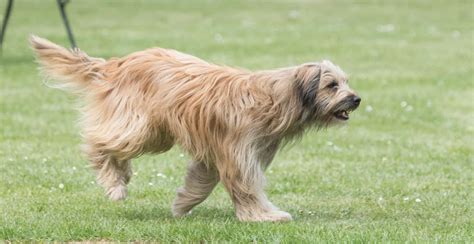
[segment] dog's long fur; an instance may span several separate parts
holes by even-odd
[[[346,76],[340,68],[327,61],[273,70],[255,72],[212,64],[195,57],[173,50],[156,48],[134,53],[122,58],[103,59],[93,58],[78,50],[68,50],[44,39],[32,36],[31,41],[39,62],[47,76],[60,81],[56,86],[72,91],[85,99],[81,122],[84,144],[83,149],[98,174],[98,180],[105,188],[110,198],[117,201],[127,196],[126,186],[131,176],[130,160],[144,153],[161,153],[170,149],[174,144],[178,144],[192,156],[193,160],[190,164],[184,187],[179,189],[173,207],[173,213],[177,216],[183,216],[208,196],[216,184],[221,181],[233,200],[238,218],[243,221],[279,221],[292,219],[289,214],[279,210],[268,201],[263,191],[265,169],[270,163],[281,144],[298,136],[311,127],[324,127],[338,120],[334,115],[341,111],[352,111],[359,104],[353,102],[355,95],[348,87]]]

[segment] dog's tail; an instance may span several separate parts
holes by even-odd
[[[30,38],[31,45],[36,54],[37,60],[46,76],[62,82],[61,83],[53,84],[52,87],[69,90],[75,93],[83,93],[90,89],[96,84],[103,82],[102,66],[106,63],[104,59],[90,57],[85,53],[76,48],[76,49],[69,50],[45,39],[32,35]]]

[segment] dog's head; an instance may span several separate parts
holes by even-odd
[[[307,114],[307,118],[318,120],[324,124],[329,124],[340,121],[345,121],[349,119],[349,113],[354,110],[359,106],[361,99],[349,86],[347,76],[340,68],[329,61],[326,60],[320,63],[309,63],[301,65],[297,67],[294,75],[295,79],[296,89],[302,105]]]

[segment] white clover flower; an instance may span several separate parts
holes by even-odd
[[[300,12],[297,10],[292,10],[288,13],[288,17],[291,19],[296,19],[300,17]]]
[[[369,105],[367,105],[365,109],[365,111],[370,113],[371,112],[373,111],[373,107]]]
[[[460,32],[456,30],[457,31],[453,31],[452,34],[453,38],[458,39],[459,38],[461,33]]]
[[[216,33],[214,36],[214,40],[218,43],[222,43],[224,42],[224,38],[223,37],[220,33]]]
[[[427,108],[428,107],[431,107],[432,105],[431,99],[430,101],[429,99],[426,103]]]
[[[375,29],[379,32],[384,33],[393,32],[395,30],[395,26],[392,24],[387,24],[385,25],[380,25]]]

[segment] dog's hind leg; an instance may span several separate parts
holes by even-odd
[[[219,177],[217,171],[211,166],[199,161],[192,161],[188,167],[187,173],[184,186],[177,190],[177,195],[174,201],[172,209],[173,214],[176,218],[184,215],[190,212],[193,207],[199,204],[205,200],[210,194],[216,185],[219,181]]]
[[[110,156],[107,161],[103,166],[98,172],[97,179],[100,184],[105,188],[107,194],[110,199],[115,201],[122,200],[126,198],[128,193],[127,190],[127,185],[130,180],[132,172],[130,160],[118,160]]]
[[[147,147],[152,139],[160,140],[153,138],[156,134],[154,130],[150,129],[150,122],[146,116],[133,110],[136,106],[130,101],[123,98],[117,98],[117,104],[111,104],[115,100],[111,98],[99,106],[92,107],[87,107],[83,115],[82,124],[84,128],[82,133],[84,141],[83,151],[88,157],[94,169],[96,170],[98,183],[104,187],[107,194],[111,200],[123,200],[127,195],[127,184],[132,176],[131,163],[131,159],[147,151]]]
[[[97,176],[97,182],[104,187],[106,193],[110,199],[116,201],[125,199],[127,195],[127,185],[132,175],[131,164],[131,160],[120,160],[113,156],[108,154],[104,154],[98,151],[89,151],[87,153],[91,162],[92,167],[96,170]]]

